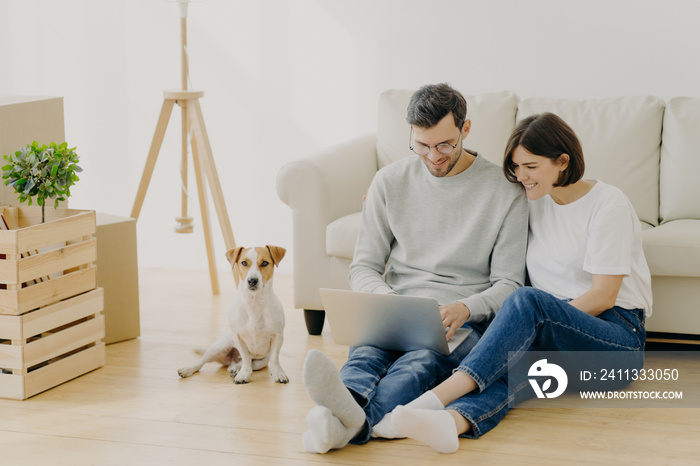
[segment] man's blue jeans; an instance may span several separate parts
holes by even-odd
[[[344,384],[353,394],[365,412],[367,421],[363,429],[350,443],[361,444],[369,441],[372,427],[397,406],[408,403],[447,378],[477,343],[485,327],[478,324],[468,326],[475,330],[448,356],[442,355],[431,350],[419,350],[407,352],[388,351],[368,346],[350,347],[348,360],[340,370],[340,376]]]
[[[446,408],[458,411],[471,424],[472,430],[463,436],[477,438],[496,426],[514,404],[534,396],[534,392],[525,377],[510,381],[510,391],[508,380],[508,368],[528,351],[623,351],[630,352],[627,359],[634,368],[641,369],[644,364],[643,350],[646,336],[644,326],[644,312],[639,309],[630,310],[614,307],[594,317],[543,291],[528,287],[518,289],[507,299],[478,343],[457,368],[470,376],[478,384],[478,389],[449,404]]]

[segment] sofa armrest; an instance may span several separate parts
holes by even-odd
[[[297,308],[322,310],[322,304],[317,290],[321,287],[332,287],[330,280],[330,257],[327,253],[325,238],[327,225],[338,218],[361,210],[363,198],[377,170],[376,135],[370,134],[355,138],[337,146],[322,151],[309,158],[289,163],[281,168],[277,175],[277,192],[280,199],[292,208],[293,240],[294,303]]]

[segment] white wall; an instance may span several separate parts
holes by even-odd
[[[189,6],[189,48],[192,85],[205,91],[202,106],[234,233],[240,246],[269,243],[291,248],[291,214],[275,193],[275,175],[282,164],[375,128],[377,95],[387,88],[416,88],[424,83],[446,81],[468,94],[509,89],[524,97],[602,98],[606,96],[652,94],[665,99],[680,95],[700,96],[700,3],[695,0],[491,0],[210,0]],[[77,148],[85,171],[74,190],[70,206],[129,216],[162,102],[162,90],[180,86],[178,5],[158,0],[1,0],[0,5],[0,94],[57,95],[64,97],[67,141]],[[139,258],[141,267],[207,268],[193,175],[190,168],[191,209],[196,219],[194,235],[177,235],[172,230],[180,210],[179,147],[179,111],[174,113],[138,224]],[[220,270],[227,268],[222,237],[214,216],[215,246]],[[282,271],[291,271],[291,259],[282,263]]]

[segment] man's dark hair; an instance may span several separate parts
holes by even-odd
[[[447,83],[425,85],[417,90],[412,96],[408,107],[407,120],[410,125],[414,125],[421,128],[432,128],[449,113],[453,115],[456,127],[461,129],[466,120],[467,108],[467,104],[465,99],[460,92],[454,89]]]
[[[581,179],[585,170],[585,164],[581,145],[573,129],[563,120],[558,116],[552,113],[543,113],[530,116],[524,119],[518,124],[508,140],[504,158],[503,168],[505,176],[510,182],[518,183],[515,173],[515,166],[512,159],[515,150],[519,145],[532,154],[549,158],[554,162],[563,154],[567,154],[569,158],[568,166],[561,174],[560,178],[553,186],[566,186],[574,183]]]

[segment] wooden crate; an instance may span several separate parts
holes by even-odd
[[[18,315],[96,288],[96,270],[93,264],[96,254],[96,241],[94,237],[96,221],[95,211],[46,208],[46,223],[41,224],[41,209],[37,207],[6,207],[0,208],[0,212],[10,229],[0,231],[0,314]]]
[[[40,207],[0,207],[0,213],[9,229],[0,231],[0,398],[25,399],[104,365],[105,361],[103,306],[104,294],[102,288],[96,288],[96,269],[95,212],[91,211],[46,208],[46,223],[42,224]]]

